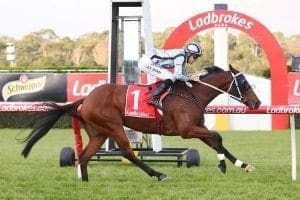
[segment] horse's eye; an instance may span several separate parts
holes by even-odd
[[[241,82],[241,86],[245,92],[247,90],[250,88],[254,89],[253,88],[254,85],[250,85],[246,80],[244,80]]]
[[[248,85],[246,80],[243,80],[241,83],[241,85],[245,87],[246,86]]]

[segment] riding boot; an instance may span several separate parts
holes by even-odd
[[[166,80],[159,84],[159,85],[156,89],[151,92],[151,96],[152,95],[148,100],[147,103],[153,105],[159,106],[159,99],[160,95],[166,91],[173,83],[173,81],[169,79]]]

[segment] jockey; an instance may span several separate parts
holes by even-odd
[[[196,61],[196,59],[202,55],[202,49],[199,44],[195,43],[188,43],[184,49],[176,49],[164,50],[154,49],[153,54],[150,58],[144,55],[140,60],[138,64],[139,69],[164,81],[155,89],[151,93],[152,95],[148,101],[149,104],[158,106],[159,98],[162,93],[166,91],[169,87],[173,85],[176,80],[184,81],[186,82],[190,80],[187,74],[185,66],[187,64],[185,63],[192,64]],[[173,73],[166,69],[170,69],[175,68]]]

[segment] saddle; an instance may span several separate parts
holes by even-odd
[[[151,96],[151,91],[157,88],[161,82],[161,81],[148,85],[129,85],[127,91],[126,95],[125,116],[137,117],[144,118],[156,118],[159,116],[157,115],[162,116],[162,114],[161,110],[158,110],[157,107],[151,105],[147,103],[148,100]],[[163,100],[168,93],[168,91],[163,94],[162,94],[160,98],[160,102]]]

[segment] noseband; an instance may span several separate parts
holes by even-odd
[[[243,95],[249,88],[250,90],[250,86],[245,77],[242,73],[238,72],[240,73],[235,74],[231,73],[233,78],[231,82],[229,87],[226,92],[227,93],[232,95],[231,97],[241,102],[245,102],[246,101]]]

